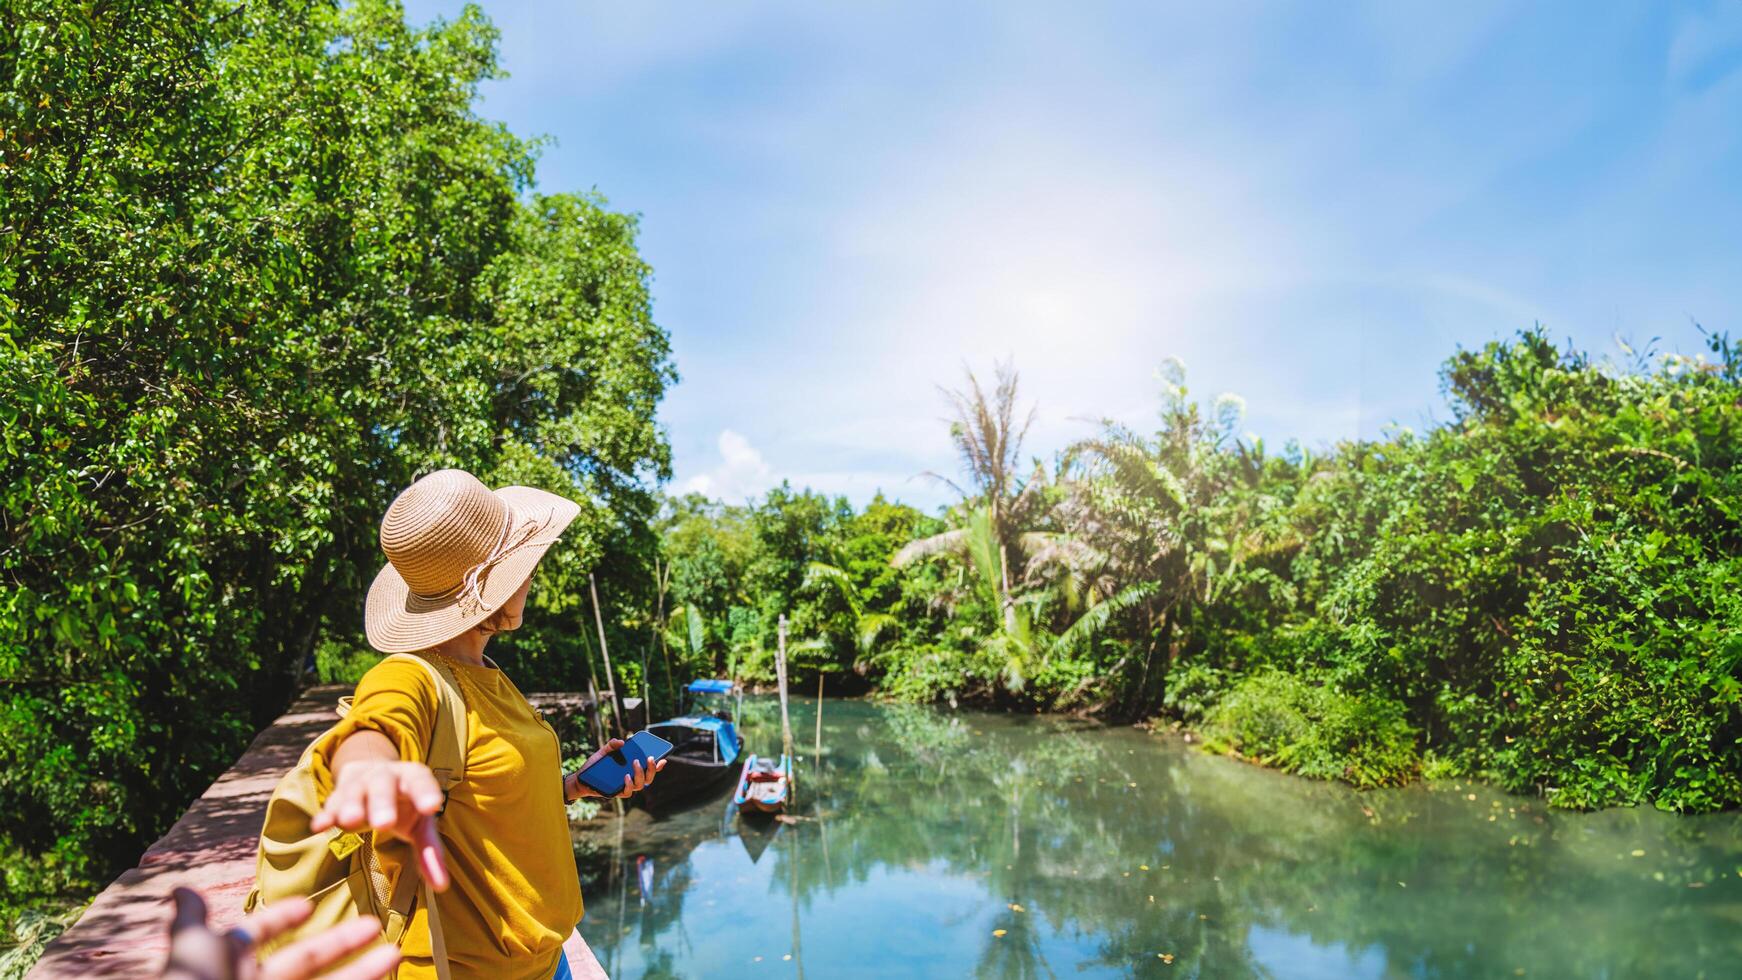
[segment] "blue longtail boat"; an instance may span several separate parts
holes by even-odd
[[[686,687],[686,713],[677,717],[649,724],[647,730],[672,743],[673,748],[666,758],[666,766],[657,779],[636,797],[649,809],[669,806],[698,797],[723,786],[737,769],[744,742],[734,725],[736,684],[730,680],[706,679],[693,681]]]

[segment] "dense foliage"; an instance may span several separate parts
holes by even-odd
[[[502,659],[529,687],[582,687],[591,623],[586,575],[596,569],[614,632],[653,596],[653,488],[669,469],[669,450],[653,411],[673,376],[665,333],[651,322],[647,268],[635,250],[635,222],[594,198],[532,193],[533,147],[471,113],[477,83],[496,74],[494,30],[476,12],[414,31],[391,0],[274,3],[17,0],[0,11],[0,469],[0,860],[5,864],[0,913],[81,893],[136,856],[287,702],[313,653],[356,646],[363,591],[380,562],[375,525],[393,494],[422,471],[460,465],[495,483],[539,484],[583,501],[581,518],[547,563],[532,601],[542,614]]]
[[[1322,456],[1291,447],[1280,455],[1237,433],[1243,405],[1228,395],[1205,407],[1188,397],[1181,365],[1164,368],[1160,423],[1152,433],[1114,425],[1019,480],[1021,423],[1013,374],[953,394],[967,486],[941,523],[880,499],[858,514],[842,503],[782,488],[748,508],[679,500],[667,512],[664,540],[679,604],[701,618],[684,648],[757,677],[764,673],[773,615],[790,614],[800,667],[854,676],[908,699],[971,698],[1129,719],[1158,716],[1203,731],[1211,745],[1301,773],[1377,786],[1429,775],[1479,775],[1571,808],[1650,802],[1669,809],[1702,810],[1742,805],[1742,346],[1712,336],[1710,357],[1644,356],[1623,367],[1598,365],[1534,332],[1451,357],[1441,375],[1455,416],[1429,432],[1342,445]]]

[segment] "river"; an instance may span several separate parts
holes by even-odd
[[[801,755],[794,822],[749,823],[727,812],[726,797],[657,818],[637,809],[576,825],[575,845],[588,907],[581,931],[612,977],[1358,977],[1717,977],[1742,975],[1742,814],[1679,816],[1643,809],[1568,814],[1479,784],[1451,783],[1366,793],[1291,777],[1197,751],[1179,738],[1058,718],[836,700],[824,700],[820,759],[814,757],[816,701],[798,698],[791,713]],[[745,699],[746,747],[779,753],[778,706],[772,697]]]

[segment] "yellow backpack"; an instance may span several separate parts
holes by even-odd
[[[308,827],[320,808],[312,765],[312,742],[295,767],[280,780],[269,801],[260,841],[255,885],[244,903],[247,912],[287,897],[304,896],[315,906],[312,915],[301,926],[267,944],[262,953],[323,931],[363,914],[379,918],[386,942],[402,945],[420,893],[428,917],[434,965],[441,980],[449,980],[446,950],[434,896],[421,874],[410,845],[402,841],[373,842],[373,834],[344,831],[336,827],[315,835]],[[425,757],[445,796],[464,780],[468,729],[465,702],[451,670],[438,660],[415,654],[394,654],[385,659],[410,659],[429,669],[439,696],[436,725]],[[396,883],[389,881],[376,854],[391,853],[403,869]],[[351,697],[339,699],[338,714],[342,717],[350,711]]]

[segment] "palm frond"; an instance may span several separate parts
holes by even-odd
[[[964,550],[981,578],[985,596],[995,606],[1001,606],[1003,599],[1003,558],[1001,553],[1000,542],[995,533],[989,508],[981,507],[970,511],[965,529]]]
[[[807,588],[815,588],[825,584],[834,587],[847,603],[855,618],[859,617],[863,611],[858,591],[848,574],[837,566],[821,562],[812,561],[807,566],[803,585]]]
[[[895,616],[882,613],[870,613],[859,618],[857,622],[856,642],[861,656],[869,656],[875,648],[878,641],[885,633],[897,631],[901,622]]]
[[[1157,594],[1160,589],[1160,582],[1142,582],[1127,587],[1108,599],[1094,605],[1077,618],[1053,643],[1053,652],[1066,653],[1079,648],[1101,633],[1117,614],[1138,606]]]
[[[930,558],[942,554],[964,554],[967,547],[967,531],[963,529],[955,529],[937,535],[912,541],[896,552],[890,563],[896,567],[903,567],[914,562]]]
[[[703,650],[705,634],[705,626],[703,618],[699,610],[691,605],[686,607],[687,634],[689,642],[690,654],[695,655],[701,654]]]
[[[1034,470],[1010,504],[1007,510],[1016,519],[1040,505],[1045,490],[1050,482],[1044,467],[1037,460]]]

